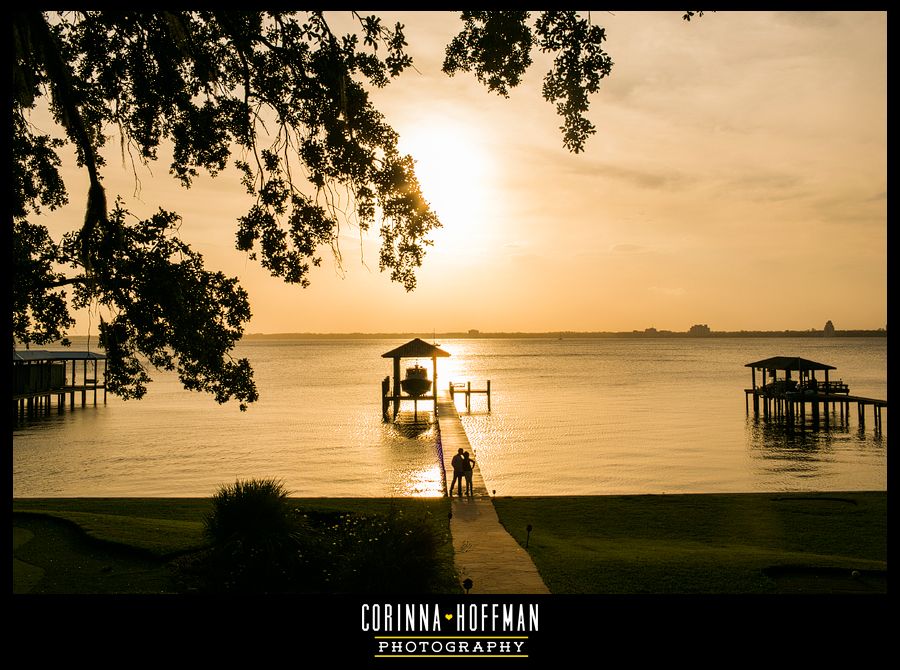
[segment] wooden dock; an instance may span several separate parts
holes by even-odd
[[[102,402],[106,404],[106,388],[104,383],[86,385],[73,385],[56,388],[49,392],[45,391],[13,395],[15,414],[20,419],[30,416],[45,415],[50,414],[53,407],[61,414],[67,404],[73,409],[76,407],[76,394],[81,394],[81,407],[86,406],[88,393],[93,393],[93,406],[98,404],[98,393],[102,392]]]
[[[450,382],[449,388],[449,392],[451,400],[455,400],[455,394],[465,395],[465,402],[467,411],[471,411],[471,395],[483,394],[486,395],[487,403],[487,409],[490,413],[491,407],[491,381],[487,379],[485,388],[481,389],[472,389],[471,385],[471,381],[463,382]]]
[[[13,378],[12,382],[13,418],[15,423],[26,418],[50,414],[55,405],[57,413],[62,413],[67,404],[74,410],[77,395],[81,394],[81,407],[87,406],[88,394],[93,395],[93,404],[97,406],[98,398],[102,392],[102,402],[106,404],[105,355],[92,352],[65,351],[26,351],[13,353]],[[98,366],[100,362],[104,363],[102,372]]]
[[[744,365],[751,368],[751,388],[745,388],[745,410],[749,414],[751,397],[754,416],[783,421],[791,428],[796,421],[804,428],[806,424],[806,410],[808,404],[814,427],[818,427],[821,416],[827,429],[832,421],[840,425],[849,424],[850,404],[856,403],[859,426],[864,428],[866,406],[872,406],[875,431],[880,434],[882,427],[882,409],[887,408],[887,401],[850,394],[848,385],[841,380],[834,381],[829,378],[829,372],[835,370],[834,366],[798,357],[776,356]],[[824,380],[816,379],[816,372],[824,375]],[[757,384],[757,372],[761,373],[761,383]]]
[[[473,496],[483,497],[490,495],[483,480],[474,451],[469,442],[459,416],[453,396],[449,394],[438,399],[437,420],[437,429],[439,452],[443,460],[443,465],[445,476],[445,495],[450,495],[449,486],[452,481],[453,471],[451,461],[460,448],[469,452],[475,463],[473,470]],[[465,491],[465,482],[461,488]]]
[[[478,594],[548,594],[549,590],[527,552],[507,531],[500,522],[478,465],[478,457],[468,440],[453,398],[449,392],[439,395],[437,403],[437,440],[443,461],[446,484],[452,481],[452,457],[461,448],[475,458],[472,496],[452,497],[450,524],[454,550],[454,561],[461,583],[470,585],[466,592]]]
[[[882,428],[882,409],[887,409],[887,400],[839,393],[817,393],[813,394],[793,393],[772,393],[759,388],[745,390],[745,410],[749,413],[751,397],[755,416],[761,415],[767,419],[782,419],[792,424],[797,421],[804,426],[808,407],[812,421],[817,425],[822,418],[826,427],[832,422],[838,425],[849,424],[851,404],[856,403],[858,425],[864,428],[866,408],[871,407],[875,432],[880,433]]]

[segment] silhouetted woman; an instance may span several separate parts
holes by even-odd
[[[468,451],[465,451],[463,455],[463,472],[465,477],[466,487],[466,495],[472,496],[473,492],[473,469],[475,462],[471,457]]]
[[[449,489],[449,493],[452,498],[453,494],[453,489],[455,485],[458,489],[458,494],[460,498],[462,495],[462,483],[464,475],[464,458],[463,456],[464,450],[460,447],[457,454],[452,458],[451,463],[453,471],[453,477]]]

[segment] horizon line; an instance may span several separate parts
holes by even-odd
[[[458,337],[538,336],[635,336],[672,335],[698,337],[757,334],[789,334],[806,335],[813,334],[824,335],[824,329],[788,329],[776,330],[766,329],[710,330],[702,332],[680,331],[664,329],[647,328],[643,330],[608,331],[600,330],[581,331],[573,330],[513,331],[482,331],[475,329],[446,331],[426,333],[422,331],[405,330],[399,331],[346,331],[318,332],[306,331],[248,332],[243,334],[243,338],[254,337],[388,337],[407,336]],[[887,334],[887,328],[857,328],[835,329],[833,334],[862,333]],[[65,337],[94,338],[97,334],[72,334]]]

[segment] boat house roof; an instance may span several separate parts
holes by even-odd
[[[435,345],[426,342],[419,338],[416,338],[386,353],[382,354],[382,358],[424,358],[449,357],[451,354],[439,348]]]
[[[745,367],[780,370],[832,370],[836,367],[825,364],[798,357],[777,356],[755,362],[746,364]]]
[[[108,357],[104,354],[87,351],[75,351],[25,350],[25,351],[13,351],[13,362],[43,361],[62,360],[104,360]]]

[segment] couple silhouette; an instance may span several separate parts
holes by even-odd
[[[453,490],[455,485],[458,490],[458,496],[462,497],[463,494],[462,489],[463,480],[465,480],[465,491],[466,495],[471,496],[473,492],[473,487],[472,482],[474,461],[468,452],[459,447],[457,454],[452,458],[451,463],[453,470],[453,476],[451,484],[449,488],[450,496],[453,496]]]

